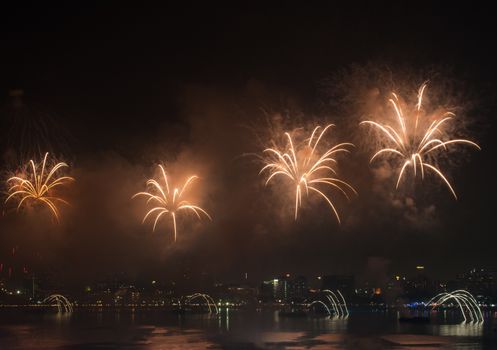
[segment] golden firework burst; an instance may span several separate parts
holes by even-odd
[[[381,140],[382,146],[371,158],[370,163],[381,156],[388,157],[395,162],[400,159],[396,184],[397,189],[406,172],[406,168],[412,168],[415,178],[419,172],[423,180],[427,169],[435,174],[446,184],[453,196],[457,199],[457,195],[447,178],[438,167],[432,163],[437,160],[440,151],[447,151],[449,146],[457,144],[466,144],[481,149],[475,142],[465,139],[453,139],[448,131],[443,128],[455,117],[454,113],[447,111],[431,118],[425,118],[421,115],[423,98],[428,84],[423,83],[418,91],[417,102],[409,115],[405,116],[399,97],[393,92],[389,102],[394,111],[397,123],[393,125],[385,124],[369,120],[359,123],[373,126],[383,136]]]
[[[146,184],[150,190],[136,193],[132,198],[143,196],[147,197],[147,205],[153,203],[153,207],[146,213],[142,221],[143,224],[150,216],[155,215],[155,218],[153,226],[153,231],[155,231],[156,225],[164,214],[170,215],[172,219],[174,232],[174,242],[177,238],[177,231],[176,216],[182,212],[190,212],[195,214],[200,220],[203,213],[210,221],[211,219],[210,215],[201,207],[192,203],[184,198],[185,193],[187,192],[189,187],[198,176],[194,175],[187,178],[187,179],[181,188],[170,188],[168,177],[163,166],[159,165],[163,180],[164,186],[154,179],[149,179]]]
[[[278,147],[266,148],[263,152],[263,160],[265,164],[259,173],[267,173],[266,185],[272,180],[279,176],[288,179],[295,191],[294,218],[297,219],[298,215],[298,210],[302,203],[302,194],[310,195],[310,191],[316,194],[325,200],[331,208],[339,223],[340,219],[338,212],[330,196],[326,194],[321,187],[326,187],[337,190],[349,199],[347,192],[357,194],[354,188],[346,182],[335,177],[337,173],[334,168],[337,162],[335,157],[337,153],[345,152],[349,152],[348,147],[353,147],[352,143],[341,143],[320,152],[319,144],[327,130],[333,126],[331,123],[323,128],[320,126],[316,126],[308,140],[301,145],[296,145],[289,132],[284,132],[287,142],[284,149],[278,149]]]
[[[21,175],[11,177],[7,180],[8,190],[8,196],[5,201],[5,204],[11,200],[17,200],[17,210],[31,202],[43,204],[49,208],[57,221],[59,221],[60,214],[57,205],[58,202],[68,204],[65,200],[55,195],[54,190],[58,187],[62,186],[75,179],[68,176],[56,176],[61,169],[69,167],[65,162],[58,162],[47,172],[47,161],[49,153],[47,152],[44,156],[41,166],[36,164],[34,160],[29,161],[26,172]]]

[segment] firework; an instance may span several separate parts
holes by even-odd
[[[349,312],[345,299],[340,291],[336,289],[336,293],[331,290],[327,289],[322,291],[319,296],[308,305],[308,309],[311,310],[318,305],[321,305],[329,316],[333,316],[337,318],[348,318]]]
[[[428,301],[424,306],[430,306],[434,309],[439,306],[442,305],[448,301],[455,301],[460,310],[462,314],[464,319],[464,323],[468,322],[467,315],[469,315],[471,323],[483,323],[484,321],[483,315],[481,309],[477,301],[472,294],[465,290],[457,290],[449,293],[447,292],[440,293]]]
[[[201,213],[211,220],[210,216],[205,210],[198,206],[191,203],[183,198],[191,183],[199,177],[195,175],[189,177],[181,188],[170,189],[168,178],[165,170],[163,166],[159,165],[160,170],[163,178],[164,187],[155,179],[149,179],[146,184],[150,188],[150,192],[139,192],[131,197],[134,198],[141,196],[147,197],[147,204],[154,204],[152,208],[146,213],[142,221],[143,224],[150,216],[155,215],[155,218],[153,226],[153,231],[155,231],[156,226],[160,219],[164,214],[170,215],[172,219],[174,232],[174,242],[177,238],[177,233],[176,216],[181,212],[192,212],[201,220]]]
[[[61,198],[56,196],[54,192],[56,188],[67,184],[67,182],[75,180],[71,177],[67,176],[57,176],[57,173],[63,168],[68,167],[67,163],[61,162],[57,163],[52,167],[50,171],[47,171],[47,165],[48,151],[44,156],[41,166],[41,170],[38,171],[39,165],[36,165],[34,161],[30,160],[27,167],[27,174],[12,177],[7,180],[8,190],[8,196],[5,201],[5,203],[15,199],[17,200],[17,210],[31,202],[41,204],[48,207],[57,221],[59,220],[59,211],[57,207],[57,203],[61,203],[68,204],[68,202]]]
[[[336,154],[342,152],[349,152],[347,147],[353,147],[352,143],[340,143],[328,149],[321,153],[319,148],[320,142],[326,132],[334,124],[330,124],[323,128],[319,126],[315,127],[309,139],[305,141],[302,145],[296,145],[288,131],[284,134],[287,140],[286,148],[281,150],[276,147],[268,148],[263,151],[263,159],[265,166],[260,170],[259,174],[266,173],[267,177],[265,185],[277,177],[282,177],[288,179],[295,191],[295,201],[294,218],[297,219],[299,207],[302,205],[302,194],[304,193],[308,196],[311,192],[316,194],[327,202],[331,208],[339,223],[340,223],[340,217],[330,196],[323,192],[323,187],[340,191],[348,200],[349,197],[347,192],[357,193],[353,187],[346,182],[335,177],[337,172],[334,168],[337,162],[335,158]]]
[[[397,122],[393,125],[370,121],[364,121],[359,124],[369,124],[384,136],[381,148],[371,157],[370,162],[382,156],[387,157],[394,162],[400,159],[396,184],[396,190],[405,175],[407,168],[411,168],[415,177],[419,172],[423,180],[426,170],[433,172],[446,184],[456,200],[457,196],[449,181],[439,168],[435,165],[441,151],[448,151],[449,147],[456,144],[466,144],[481,149],[476,143],[466,139],[452,139],[450,133],[445,127],[455,117],[454,113],[446,111],[430,118],[421,116],[423,97],[427,84],[425,83],[419,88],[417,102],[409,116],[404,115],[401,102],[396,94],[392,93],[389,103],[393,108]]]
[[[219,309],[214,300],[210,295],[201,293],[194,293],[194,294],[187,296],[185,301],[187,305],[193,306],[194,305],[193,301],[199,299],[203,299],[203,300],[207,306],[209,311],[209,314],[219,314]]]

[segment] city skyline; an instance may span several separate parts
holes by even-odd
[[[0,12],[0,342],[1,350],[76,349],[340,349],[347,350],[425,348],[496,350],[497,341],[497,237],[494,233],[497,89],[496,11],[491,3],[377,1],[373,2],[288,2],[240,3],[191,2],[133,3],[108,2],[6,3]]]

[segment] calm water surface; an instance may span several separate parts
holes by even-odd
[[[204,314],[176,314],[160,310],[128,310],[114,311],[78,310],[67,316],[44,312],[9,310],[0,310],[0,350],[20,349],[24,350],[67,349],[246,349],[453,349],[478,350],[497,349],[497,320],[494,315],[487,315],[484,326],[454,324],[457,320],[457,314],[439,312],[438,319],[429,324],[412,324],[398,323],[396,312],[378,312],[353,310],[348,319],[300,318],[289,318],[279,317],[277,311],[267,310],[261,311],[223,310],[219,316],[211,316]],[[415,342],[426,344],[420,348]]]

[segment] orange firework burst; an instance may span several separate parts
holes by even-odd
[[[154,232],[159,219],[165,214],[168,214],[172,217],[174,233],[174,242],[177,238],[177,232],[176,217],[179,212],[189,211],[195,214],[200,220],[203,213],[210,221],[211,219],[210,215],[205,210],[198,206],[191,203],[183,198],[190,185],[198,176],[194,175],[189,177],[181,188],[170,189],[168,178],[165,170],[163,166],[159,165],[160,170],[162,174],[165,187],[161,185],[156,179],[149,179],[146,185],[150,188],[150,192],[139,192],[132,196],[132,198],[143,196],[147,197],[147,204],[151,203],[155,204],[145,215],[142,222],[146,221],[148,217],[154,214],[155,218],[153,228]]]
[[[352,143],[340,143],[328,149],[321,153],[318,147],[321,140],[325,132],[334,124],[330,124],[323,128],[319,126],[315,127],[309,139],[301,145],[296,146],[289,132],[284,132],[287,139],[287,144],[285,149],[281,150],[276,147],[268,148],[263,151],[263,159],[265,166],[260,170],[260,174],[267,172],[266,186],[274,177],[283,177],[288,179],[292,185],[295,192],[295,203],[294,218],[297,219],[299,207],[302,205],[302,193],[309,195],[310,191],[317,194],[329,204],[339,223],[340,223],[340,217],[332,201],[330,196],[325,194],[319,187],[325,186],[331,189],[336,189],[348,198],[347,191],[357,194],[354,188],[346,182],[335,177],[337,172],[334,168],[337,162],[335,158],[336,154],[342,152],[349,152],[347,147],[353,147]]]
[[[28,174],[10,177],[7,181],[8,189],[8,196],[5,201],[6,204],[9,200],[18,199],[17,210],[31,202],[43,204],[49,208],[57,221],[59,220],[59,211],[57,207],[57,201],[68,205],[68,202],[54,194],[55,188],[64,185],[68,182],[75,180],[71,177],[67,176],[57,176],[57,173],[63,168],[68,167],[67,163],[61,162],[57,163],[52,167],[50,171],[46,171],[48,152],[46,152],[41,165],[41,170],[37,171],[38,167],[33,160],[30,160],[27,169]]]
[[[422,103],[427,84],[425,83],[419,88],[417,101],[409,116],[404,115],[401,102],[396,94],[392,93],[389,103],[393,108],[397,121],[396,125],[384,124],[373,121],[364,121],[359,124],[368,124],[374,127],[383,136],[381,148],[371,157],[370,162],[381,156],[386,156],[395,161],[399,159],[399,171],[396,185],[397,189],[406,172],[407,168],[412,167],[414,176],[420,173],[423,180],[426,169],[435,174],[446,184],[453,196],[457,199],[454,189],[444,174],[433,164],[442,151],[448,151],[448,147],[457,144],[467,144],[476,148],[481,149],[476,143],[466,139],[452,139],[445,127],[455,116],[453,112],[446,111],[437,116],[430,118],[422,118]]]

